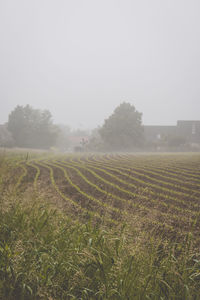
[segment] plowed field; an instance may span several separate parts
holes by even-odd
[[[97,221],[115,225],[123,222],[131,224],[144,230],[151,230],[155,232],[161,232],[170,237],[181,237],[191,231],[196,235],[197,243],[200,239],[200,155],[196,154],[146,155],[120,154],[106,154],[102,155],[94,154],[69,154],[60,156],[43,154],[31,157],[16,156],[8,159],[9,170],[7,182],[12,182],[15,192],[29,192],[40,193],[63,209],[66,213],[81,219],[92,217]]]

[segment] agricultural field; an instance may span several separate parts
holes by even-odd
[[[110,247],[106,244],[107,253],[104,257],[113,256],[113,262],[106,273],[96,279],[100,286],[91,287],[91,281],[83,287],[81,282],[78,291],[61,288],[66,292],[60,293],[49,286],[44,294],[38,294],[38,289],[32,287],[30,282],[22,292],[18,286],[20,298],[25,299],[200,299],[200,259],[199,255],[200,239],[200,154],[194,154],[91,154],[75,154],[57,155],[49,153],[2,153],[0,162],[1,176],[1,213],[9,212],[15,201],[21,207],[30,208],[30,205],[49,205],[60,212],[62,220],[66,217],[77,224],[72,226],[90,226],[90,236],[87,240],[87,247],[91,246],[95,228],[95,234],[102,236],[102,232]],[[125,270],[129,275],[129,268],[136,253],[138,253],[138,264],[135,272],[125,285],[125,279],[118,278]],[[11,276],[12,293],[4,289],[2,293],[7,294],[7,299],[14,299],[16,279],[12,279],[12,272],[10,268]],[[143,270],[139,282],[135,282],[140,265]],[[113,286],[104,281],[112,274]],[[0,252],[4,254],[5,243],[1,241]],[[125,254],[130,260],[123,265],[122,260]],[[103,261],[99,265],[100,270],[96,274],[102,273]],[[0,277],[2,284],[6,280],[1,273]],[[4,232],[1,228],[1,235],[6,236]],[[87,276],[82,274],[83,282]],[[123,257],[119,257],[119,249]],[[142,266],[146,258],[146,265]],[[114,264],[117,259],[119,265]],[[96,260],[96,267],[98,270],[98,264]],[[154,260],[158,260],[156,264]]]
[[[44,194],[64,209],[68,213],[78,218],[90,216],[101,222],[107,222],[114,225],[123,222],[130,222],[136,218],[140,226],[151,229],[161,230],[170,235],[182,236],[191,231],[195,232],[196,240],[199,243],[200,231],[200,158],[198,155],[156,155],[152,156],[144,155],[114,155],[110,154],[106,155],[76,155],[57,156],[40,156],[33,159],[25,156],[21,161],[18,157],[12,161],[13,167],[12,171],[16,177],[11,179],[15,182],[15,188],[18,192],[33,191]]]

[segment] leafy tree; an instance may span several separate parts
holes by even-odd
[[[8,130],[6,124],[2,125],[0,125],[0,147],[12,147],[14,143],[11,133]]]
[[[59,126],[58,124],[59,131],[58,138],[57,136],[56,146],[61,150],[66,151],[70,146],[70,140],[71,130],[69,126],[60,124]]]
[[[54,145],[56,141],[57,135],[57,126],[53,125],[51,113],[47,110],[42,111],[37,109],[33,109],[31,106],[27,105],[25,106],[18,106],[10,113],[7,126],[9,131],[11,132],[15,142],[15,145],[19,147],[36,148],[42,148],[44,149]]]
[[[119,151],[126,150],[130,151],[135,149],[141,146],[143,139],[142,115],[142,113],[136,111],[135,107],[129,103],[124,102],[117,107],[109,118],[105,120],[104,124],[100,130],[100,134],[105,144],[109,149]]]
[[[101,152],[105,150],[105,146],[100,135],[100,127],[93,129],[89,137],[89,139],[86,149],[87,147],[87,151],[94,152]]]

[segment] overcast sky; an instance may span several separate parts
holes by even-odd
[[[16,106],[30,104],[35,108],[49,109],[53,116],[54,122],[67,124],[74,128],[92,128],[102,124],[104,119],[108,117],[119,104],[124,101],[134,104],[137,110],[143,113],[143,124],[175,124],[178,119],[200,119],[200,0],[194,0],[21,0],[0,0],[0,124],[6,122],[9,114]]]

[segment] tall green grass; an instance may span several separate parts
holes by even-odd
[[[200,299],[200,256],[193,246],[193,234],[188,234],[183,242],[171,242],[167,240],[140,233],[132,228],[123,225],[117,228],[111,228],[95,224],[91,220],[85,224],[72,220],[61,212],[46,204],[44,200],[34,195],[27,198],[22,197],[17,199],[13,196],[1,196],[0,223],[0,299],[118,299]]]

